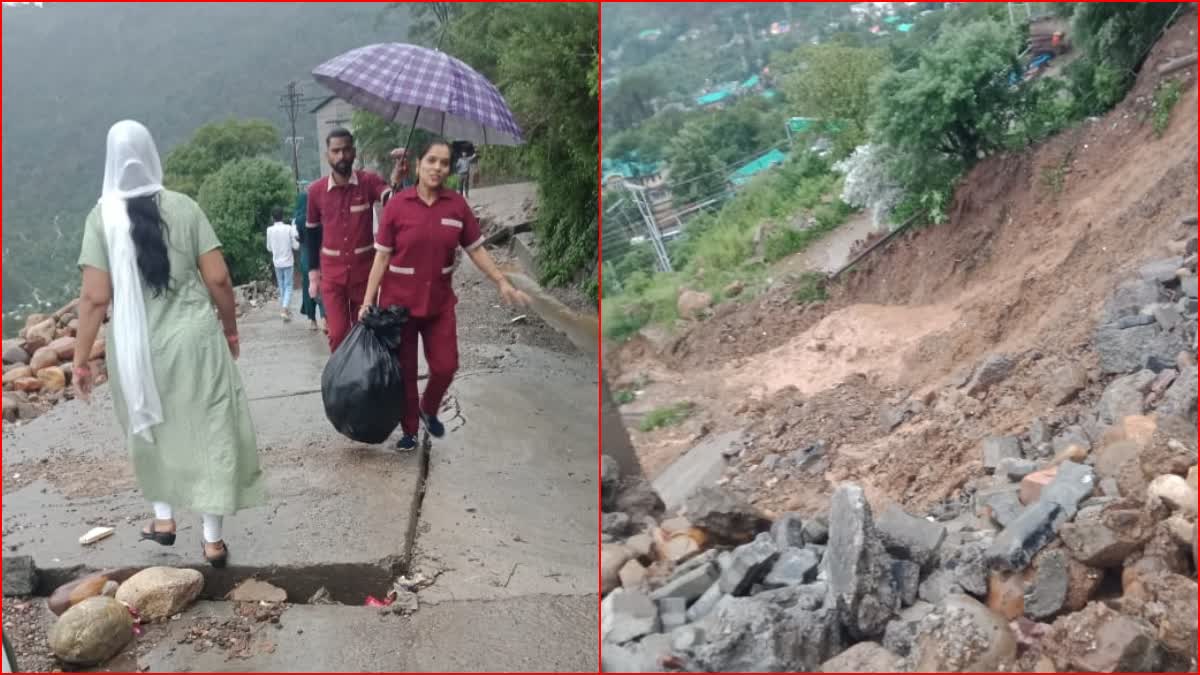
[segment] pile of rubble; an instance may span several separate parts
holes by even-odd
[[[153,567],[135,572],[131,569],[108,570],[85,576],[57,588],[48,599],[49,608],[58,618],[49,631],[48,644],[55,657],[65,664],[87,667],[102,664],[121,652],[141,631],[140,624],[170,620],[197,599],[204,585],[203,576],[197,570],[166,567]]]
[[[927,514],[912,514],[880,498],[874,509],[862,487],[850,482],[837,486],[822,514],[788,513],[773,519],[724,488],[704,485],[685,499],[678,515],[665,518],[640,479],[624,485],[606,457],[603,480],[602,625],[605,671],[948,671],[979,670],[1195,671],[1197,650],[1196,239],[1189,240],[1179,257],[1146,264],[1109,299],[1095,335],[1103,392],[1066,426],[1035,419],[1023,435],[987,437],[978,445],[983,471],[965,484],[954,503],[943,503]],[[1021,364],[1000,354],[984,363],[964,384],[968,396],[982,396]],[[1077,399],[1089,380],[1065,382],[1061,403]]]
[[[198,599],[204,589],[204,577],[198,570],[158,566],[144,569],[118,568],[87,574],[57,587],[44,602],[55,618],[46,635],[46,647],[59,664],[75,669],[102,665],[122,653],[135,638],[142,635],[146,626],[182,619],[184,611]],[[287,592],[261,580],[249,578],[235,586],[225,598],[232,603],[232,618],[202,616],[193,618],[180,643],[192,645],[197,652],[215,649],[228,653],[232,659],[250,656],[261,627],[269,625],[278,628],[287,603]],[[29,556],[13,556],[5,561],[4,596],[22,598],[32,596],[39,585],[39,573]]]
[[[78,324],[77,299],[52,314],[35,314],[28,316],[17,338],[3,341],[2,350],[3,368],[3,417],[6,422],[35,418],[65,396],[73,371],[71,364],[74,357]],[[102,383],[106,378],[104,337],[100,334],[91,348],[88,361],[98,383]]]
[[[74,300],[52,314],[34,314],[27,317],[17,337],[2,342],[3,373],[3,417],[6,422],[34,419],[63,399],[69,397],[78,326],[78,300]],[[239,318],[250,309],[260,307],[278,297],[278,290],[272,282],[258,281],[234,288]],[[90,350],[88,360],[98,386],[107,380],[104,331],[102,330]],[[112,317],[110,308],[105,323]]]

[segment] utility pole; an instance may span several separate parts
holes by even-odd
[[[646,197],[646,188],[624,181],[624,186],[630,194],[631,198],[637,206],[646,227],[656,254],[660,271],[667,272],[673,271],[672,265],[661,236],[661,232],[654,218],[653,211]]]
[[[289,137],[291,141],[293,166],[295,182],[298,188],[300,181],[298,161],[298,147],[296,123],[298,114],[299,102],[300,96],[297,89],[296,81],[288,82],[287,91],[281,98],[289,119],[291,133]]]
[[[298,195],[301,186],[298,159],[299,155],[299,145],[303,138],[297,136],[297,121],[299,113],[299,108],[302,103],[309,103],[319,99],[312,97],[304,97],[301,89],[295,81],[288,82],[286,93],[280,96],[281,107],[287,114],[290,126],[290,136],[284,141],[292,144],[292,159],[295,182]]]

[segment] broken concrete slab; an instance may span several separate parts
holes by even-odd
[[[911,515],[895,504],[889,504],[875,520],[875,529],[886,550],[894,556],[914,562],[925,569],[935,561],[939,550],[946,536],[946,527],[942,524]]]
[[[828,541],[829,530],[828,523],[828,518],[824,516],[807,519],[804,523],[803,531],[806,544],[825,545]]]
[[[1019,438],[1010,436],[1005,437],[989,437],[984,439],[981,445],[984,470],[990,472],[995,471],[1003,460],[1022,458]]]
[[[837,608],[843,624],[852,636],[861,639],[881,635],[887,623],[900,608],[900,595],[890,582],[891,573],[883,545],[878,538],[869,506],[861,487],[853,484],[845,484],[837,487],[831,498],[829,545],[822,564],[829,583],[832,605]]]
[[[1053,539],[1055,535],[1054,524],[1064,509],[1058,504],[1048,500],[1040,500],[1026,508],[1013,522],[998,535],[987,551],[986,558],[988,564],[991,568],[1013,571],[1018,571],[1026,567],[1035,554]]]
[[[702,596],[705,591],[717,581],[720,576],[716,565],[711,562],[689,570],[676,574],[665,584],[651,593],[651,599],[657,601],[668,598],[678,598],[689,604]]]
[[[662,632],[669,633],[675,629],[687,623],[686,614],[686,609],[687,601],[680,597],[666,597],[657,601]]]
[[[771,527],[771,533],[777,546],[781,551],[790,548],[802,548],[805,544],[804,533],[804,522],[800,515],[795,513],[785,513],[774,521]]]
[[[725,597],[712,612],[699,623],[708,641],[691,651],[689,662],[697,671],[718,672],[774,671],[779,672],[810,672],[842,649],[834,612],[829,608],[807,611],[784,607],[761,594],[753,597]],[[798,590],[789,588],[770,593]]]
[[[658,631],[660,625],[657,605],[650,597],[640,592],[618,588],[604,598],[601,604],[601,633],[603,641],[617,644],[621,644]]]
[[[722,592],[736,596],[746,595],[753,585],[759,582],[768,572],[780,553],[769,533],[760,533],[753,542],[740,546],[734,550],[731,565],[722,571],[719,582]]]
[[[1026,614],[1035,619],[1042,620],[1050,618],[1062,610],[1066,602],[1070,581],[1067,555],[1060,550],[1050,550],[1039,556],[1033,577],[1026,590],[1024,597],[1024,609]]]
[[[686,615],[689,622],[696,622],[711,612],[725,595],[718,582],[714,582],[688,609]]]
[[[809,583],[815,579],[820,559],[812,550],[797,548],[786,548],[781,554],[761,584],[766,588],[779,588],[787,586],[797,586]]]
[[[744,432],[740,430],[714,436],[687,451],[660,473],[651,483],[662,499],[668,513],[673,513],[682,507],[686,499],[699,488],[707,486],[715,486],[722,475],[727,463],[723,453],[729,448],[739,444],[744,440]]]

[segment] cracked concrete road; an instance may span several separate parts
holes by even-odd
[[[88,569],[164,565],[196,567],[206,574],[205,599],[218,600],[240,580],[255,575],[287,590],[290,601],[302,603],[323,586],[343,605],[297,605],[286,610],[272,648],[245,660],[178,648],[176,634],[196,615],[232,612],[229,602],[204,602],[164,629],[152,632],[108,667],[148,667],[153,670],[269,671],[274,670],[598,670],[597,525],[598,520],[596,365],[534,316],[513,322],[515,311],[500,307],[496,291],[469,262],[456,272],[462,367],[447,400],[448,436],[434,442],[426,463],[420,453],[397,453],[388,446],[364,446],[339,436],[325,420],[319,392],[320,373],[328,354],[323,339],[301,321],[281,322],[274,306],[253,310],[241,320],[243,350],[239,365],[251,401],[270,498],[268,504],[226,519],[232,564],[222,572],[201,565],[198,514],[181,513],[177,546],[168,549],[138,540],[137,531],[152,514],[136,487],[105,386],[89,406],[71,400],[31,423],[4,426],[4,552],[31,555],[42,573],[40,594]],[[361,605],[367,595],[384,596],[397,576],[407,571],[438,578],[420,593],[421,609],[411,617],[387,616]],[[472,198],[482,211],[510,212],[529,195],[528,187],[480,189]],[[78,536],[97,524],[116,527],[117,534],[87,548],[77,544]],[[568,295],[563,301],[580,308],[588,301]]]

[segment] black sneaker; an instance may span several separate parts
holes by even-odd
[[[396,443],[395,448],[398,450],[412,450],[416,448],[417,444],[416,436],[412,434],[403,434],[400,440]]]
[[[428,431],[433,437],[440,438],[444,436],[445,430],[443,423],[439,421],[437,417],[433,415],[428,415],[422,412],[420,416]]]

